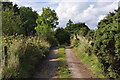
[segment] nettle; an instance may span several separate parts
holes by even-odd
[[[110,78],[115,78],[120,77],[120,25],[119,27],[120,23],[120,7],[117,11],[116,9],[115,12],[110,13],[102,20],[98,23],[98,28],[95,33],[94,38],[94,52],[98,58],[99,60],[102,64],[101,66],[104,72],[105,76],[109,77]]]

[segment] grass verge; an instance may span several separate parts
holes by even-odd
[[[58,57],[59,61],[58,64],[58,68],[57,75],[58,73],[58,78],[71,78],[69,69],[68,68],[66,59],[65,48],[59,48],[58,51]]]

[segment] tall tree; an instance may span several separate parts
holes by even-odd
[[[37,23],[37,27],[35,27],[35,28],[37,32],[40,36],[49,37],[50,37],[51,33],[54,29],[54,27],[55,29],[57,24],[58,26],[58,18],[56,13],[55,10],[51,10],[48,6],[48,8],[44,8],[42,9],[42,13],[38,18],[36,21]]]
[[[21,20],[21,19],[18,13],[19,9],[18,9],[17,5],[15,6],[11,3],[13,2],[3,2],[2,5],[2,29],[4,34],[8,35],[21,34],[22,33]],[[16,8],[16,12],[15,10]]]
[[[36,25],[36,20],[38,17],[38,16],[37,12],[32,10],[32,8],[28,7],[20,7],[20,16],[22,20],[22,24],[24,25],[22,25],[24,33],[26,36],[34,33],[35,32],[34,29],[37,24]]]
[[[70,35],[64,28],[60,27],[58,27],[55,32],[55,37],[61,46],[61,44],[70,44]]]
[[[71,24],[71,26],[67,26],[65,29],[71,34],[76,34],[74,35],[80,34],[84,36],[85,36],[90,29],[88,27],[85,23],[78,22],[80,23]],[[67,25],[69,23],[68,21]]]

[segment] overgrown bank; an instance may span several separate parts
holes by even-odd
[[[50,45],[45,41],[41,39],[38,37],[34,37],[26,38],[18,36],[19,37],[10,36],[6,36],[5,38],[4,36],[3,43],[3,50],[2,59],[3,57],[2,62],[2,69],[3,67],[2,73],[2,77],[5,78],[26,78],[31,77],[31,75],[37,64],[40,63],[41,59],[47,55],[46,53],[50,50],[49,49]]]

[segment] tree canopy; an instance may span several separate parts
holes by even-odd
[[[14,5],[10,2],[11,3],[7,2],[3,2],[2,5],[3,3],[2,7],[2,11],[3,9],[2,14],[2,24],[3,28],[2,26],[3,29],[3,33],[7,35],[9,35],[20,34],[22,31],[21,23],[22,25],[20,15],[17,13],[19,13],[19,9],[18,9],[17,5]]]
[[[59,43],[60,45],[65,44],[70,44],[70,35],[64,28],[60,27],[56,29],[55,33],[55,37]]]
[[[44,36],[47,37],[51,35],[51,33],[54,29],[54,27],[55,29],[57,24],[58,26],[58,21],[57,23],[58,19],[58,18],[56,14],[55,10],[51,10],[48,6],[48,8],[44,8],[42,9],[42,13],[38,18],[36,21],[37,25],[37,27],[35,27],[36,32],[37,30],[38,35]]]
[[[86,24],[84,23],[79,22],[79,23],[72,24],[74,23],[70,24],[72,26],[66,26],[65,30],[66,29],[70,34],[79,34],[83,36],[87,35],[88,31],[90,30]],[[67,25],[72,22],[70,21],[68,21]]]
[[[30,34],[34,34],[35,32],[34,28],[36,25],[36,20],[38,16],[37,12],[33,11],[32,8],[28,7],[17,7],[17,4],[12,5],[14,4],[11,2],[2,2],[2,19],[3,19],[2,21],[3,25],[2,23],[3,28],[3,32],[5,35],[9,35],[22,34],[26,35],[26,36]]]
[[[38,17],[38,16],[37,12],[32,10],[32,8],[28,7],[20,7],[20,15],[22,23],[22,27],[25,35],[34,34],[35,32],[34,28],[37,26],[36,21],[36,20]]]

